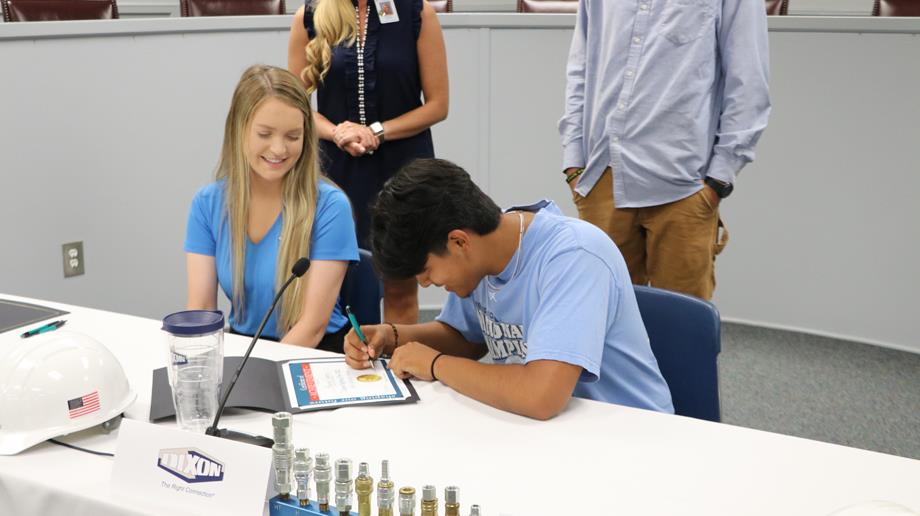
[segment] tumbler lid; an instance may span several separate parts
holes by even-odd
[[[191,336],[208,334],[222,329],[224,325],[224,317],[222,311],[196,310],[188,310],[170,314],[163,318],[163,323],[162,330],[174,335],[183,336]]]

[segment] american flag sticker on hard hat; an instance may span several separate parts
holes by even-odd
[[[88,414],[99,411],[100,405],[98,391],[94,391],[91,393],[75,399],[68,400],[69,417],[72,419]]]

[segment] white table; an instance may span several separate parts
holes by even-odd
[[[344,408],[295,416],[294,438],[296,445],[371,464],[373,478],[378,479],[380,459],[388,458],[396,486],[435,484],[442,499],[445,485],[459,485],[463,516],[473,502],[482,506],[485,515],[529,516],[586,514],[621,515],[824,515],[849,505],[872,500],[888,500],[920,511],[920,461],[775,434],[573,398],[565,412],[548,422],[539,422],[500,411],[459,395],[440,383],[414,382],[422,401],[412,405]],[[14,457],[0,457],[0,515],[75,515],[156,514],[140,500],[129,508],[111,501],[112,458],[92,456],[45,442]],[[121,362],[139,398],[127,412],[129,418],[147,420],[152,370],[165,365],[164,343],[159,321],[12,296],[0,296],[69,309],[67,329],[86,333],[108,346]],[[271,436],[270,413],[237,411],[223,418],[221,426]],[[270,342],[259,342],[253,356],[275,359],[314,356],[323,353]],[[95,450],[114,451],[116,436],[86,431],[65,440]],[[226,355],[242,354],[249,339],[227,334],[225,343]],[[0,335],[0,346],[19,338],[14,330]]]

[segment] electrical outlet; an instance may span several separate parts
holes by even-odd
[[[64,278],[83,275],[85,271],[85,259],[82,240],[76,242],[66,243],[62,245],[63,260]]]

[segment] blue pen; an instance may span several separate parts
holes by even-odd
[[[25,332],[21,334],[21,338],[27,338],[47,332],[55,330],[63,326],[66,322],[66,320],[58,320],[44,325],[40,327]]]
[[[350,305],[346,305],[345,308],[346,314],[355,332],[363,344],[364,344],[369,356],[370,356],[369,350],[369,346],[367,340],[365,336],[361,330],[357,320],[353,314],[350,309]],[[371,357],[372,368],[375,368],[375,359]]]

